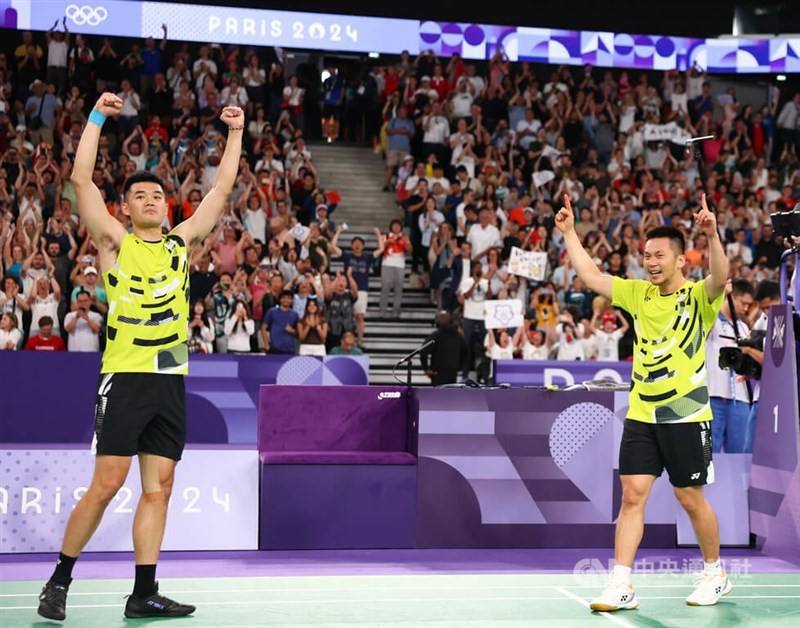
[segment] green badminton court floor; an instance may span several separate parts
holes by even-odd
[[[346,576],[161,579],[161,592],[184,602],[198,605],[194,617],[168,620],[169,626],[204,627],[426,627],[430,626],[498,628],[529,626],[610,626],[715,628],[721,626],[800,627],[800,574],[789,574],[751,574],[734,578],[734,591],[715,607],[698,608],[685,606],[684,599],[691,589],[688,575],[639,575],[634,580],[640,600],[640,609],[612,614],[590,614],[587,601],[598,592],[598,580],[592,576],[525,574],[481,574]],[[82,580],[72,584],[64,626],[84,628],[109,628],[161,623],[167,620],[127,620],[123,617],[124,595],[130,591],[131,580]],[[0,626],[4,628],[58,626],[36,615],[37,597],[41,583],[30,581],[0,582]]]

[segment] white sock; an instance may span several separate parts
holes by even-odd
[[[626,584],[630,584],[631,580],[631,567],[619,564],[615,564],[612,570],[612,578],[625,582]]]
[[[722,572],[722,566],[721,561],[719,558],[714,561],[708,562],[710,561],[704,561],[704,568],[705,572],[717,574]]]

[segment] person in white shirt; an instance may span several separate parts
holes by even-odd
[[[743,227],[735,230],[735,241],[726,245],[726,253],[728,257],[732,259],[738,257],[741,259],[742,263],[748,266],[752,265],[753,261],[753,256],[752,249],[745,243],[746,233]]]
[[[238,78],[234,76],[231,79],[229,85],[222,90],[220,98],[220,103],[223,107],[230,106],[237,106],[241,108],[246,108],[249,101],[248,94],[244,87],[241,86]]]
[[[538,131],[542,126],[539,120],[534,119],[533,108],[529,107],[525,109],[524,119],[519,121],[516,127],[516,135],[520,146],[523,150],[527,151],[529,147],[536,139]]]
[[[198,90],[203,86],[206,76],[210,76],[215,81],[218,74],[218,68],[216,62],[210,58],[210,50],[208,46],[202,46],[199,51],[199,58],[195,60],[192,66],[192,72],[195,78],[195,86]]]
[[[436,200],[432,195],[425,200],[424,211],[419,214],[418,225],[421,232],[421,241],[422,247],[426,250],[425,255],[427,259],[427,250],[430,247],[432,238],[435,233],[441,224],[445,222],[445,216],[437,209]]]
[[[580,339],[583,349],[585,360],[596,360],[598,356],[598,344],[592,328],[589,318],[585,318],[580,320],[578,327],[581,335]]]
[[[68,313],[64,320],[64,328],[68,335],[68,352],[96,352],[100,350],[99,336],[103,323],[103,316],[96,312],[90,310],[92,300],[88,292],[81,290],[76,297],[78,308]]]
[[[431,154],[435,154],[438,163],[443,164],[444,162],[446,143],[450,134],[450,124],[447,118],[442,115],[441,106],[440,102],[433,102],[430,114],[422,116],[423,142],[423,159],[425,159]]]
[[[526,321],[524,333],[519,336],[518,343],[518,349],[520,349],[524,360],[548,360],[550,351],[548,334],[544,331],[536,328],[535,321]]]
[[[483,272],[481,263],[477,261],[472,261],[470,276],[466,279],[462,279],[457,294],[457,298],[463,309],[463,316],[462,323],[464,334],[464,338],[469,348],[470,355],[467,370],[461,374],[466,378],[469,370],[474,363],[476,355],[475,345],[482,346],[486,334],[485,324],[485,301],[492,297],[490,282],[482,276]]]
[[[31,307],[32,317],[29,333],[33,335],[37,334],[39,330],[38,321],[45,316],[50,317],[54,322],[53,329],[53,333],[59,335],[59,327],[58,308],[61,298],[61,290],[60,286],[53,275],[47,275],[36,280],[32,295],[29,301]]]
[[[472,250],[473,260],[485,262],[490,249],[503,246],[503,240],[499,230],[495,225],[491,224],[492,216],[492,212],[487,209],[482,209],[479,214],[479,224],[471,226],[465,239],[472,245]]]
[[[224,332],[228,339],[228,353],[251,353],[251,344],[250,340],[255,330],[255,325],[250,315],[247,305],[244,301],[239,300],[235,301],[230,313],[224,324]]]
[[[421,162],[417,164],[414,174],[407,177],[405,181],[405,190],[410,193],[413,193],[417,188],[420,182],[424,180],[427,184],[427,178],[425,172],[425,164]]]
[[[202,300],[197,300],[192,306],[190,321],[188,325],[188,344],[190,352],[210,354],[214,352],[215,328],[213,317],[211,316]]]
[[[474,146],[475,142],[474,136],[467,131],[467,124],[465,119],[459,119],[457,125],[457,130],[450,136],[449,141],[450,147],[452,152],[451,157],[451,166],[457,166],[462,157],[462,154],[467,146]]]
[[[62,24],[64,29],[63,33],[55,30],[60,20],[57,19],[49,31],[46,32],[46,38],[48,51],[47,59],[46,83],[53,83],[57,85],[59,94],[64,94],[66,90],[67,82],[68,53],[70,45],[70,35],[67,29],[67,18],[63,17]]]
[[[685,116],[688,112],[688,99],[683,81],[677,81],[676,88],[670,96],[670,104],[672,113],[680,117]]]
[[[484,343],[484,347],[486,348],[488,357],[492,360],[510,360],[514,358],[515,345],[507,329],[499,329],[493,330],[491,329],[487,331]]]
[[[559,316],[559,322],[556,327],[555,332],[556,340],[558,344],[557,360],[564,361],[585,360],[584,348],[581,339],[584,334],[583,326],[575,324],[572,317],[569,313],[564,313]]]
[[[777,120],[777,124],[784,146],[781,156],[788,155],[793,149],[796,157],[800,152],[800,92],[794,94],[793,99],[785,103],[780,112]]]
[[[461,119],[469,117],[471,113],[471,108],[474,101],[473,89],[472,84],[464,77],[460,77],[457,88],[450,97],[451,101],[451,119]]]
[[[428,102],[436,102],[438,98],[438,92],[431,87],[431,78],[428,76],[422,76],[420,80],[420,85],[414,93],[414,99],[416,100],[422,97],[427,98]]]
[[[117,95],[123,102],[119,116],[119,125],[121,135],[127,137],[131,132],[139,123],[138,117],[141,106],[140,96],[135,92],[129,80],[123,79],[121,82],[121,91]]]
[[[22,338],[22,334],[18,327],[17,317],[12,313],[4,313],[0,318],[0,351],[15,351],[19,349],[20,343]]]
[[[711,407],[714,418],[712,422],[712,452],[743,453],[750,429],[749,422],[752,399],[752,387],[748,385],[745,378],[737,374],[731,369],[721,369],[719,365],[720,349],[724,347],[736,347],[735,337],[745,338],[749,336],[750,331],[746,321],[748,312],[754,301],[754,289],[746,280],[734,280],[726,285],[726,298],[706,341],[706,356],[707,384]],[[728,294],[730,295],[736,317],[736,331],[734,330],[733,315],[729,303]]]
[[[457,205],[455,210],[456,224],[456,238],[466,238],[466,221],[465,208],[469,205],[474,205],[475,199],[475,194],[473,190],[469,188],[464,189],[461,202]]]
[[[596,311],[592,320],[591,325],[597,349],[597,361],[619,361],[619,349],[618,345],[619,341],[625,334],[629,328],[629,324],[623,315],[617,310],[613,312],[609,311],[602,315],[602,319],[600,319],[600,310]],[[619,320],[619,326],[616,325]]]

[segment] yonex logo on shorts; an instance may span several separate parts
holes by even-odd
[[[382,392],[378,394],[378,399],[382,400],[385,399],[393,399],[402,397],[400,392]]]
[[[694,480],[699,479],[700,475],[700,473],[695,473],[690,476],[690,479]]]
[[[82,25],[97,26],[108,18],[108,10],[101,6],[95,7],[87,5],[81,5],[71,4],[66,7],[65,12],[66,17],[77,25]]]

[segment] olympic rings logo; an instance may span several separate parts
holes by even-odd
[[[108,18],[108,10],[104,7],[100,6],[95,8],[91,6],[85,5],[79,6],[75,4],[71,4],[66,7],[65,16],[77,25],[83,25],[96,26]]]

